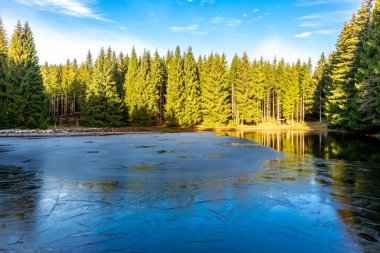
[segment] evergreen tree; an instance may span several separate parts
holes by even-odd
[[[8,62],[7,55],[7,39],[6,32],[3,25],[2,20],[0,17],[0,129],[2,128],[6,128],[8,127],[7,104],[7,84],[8,79],[7,77],[8,71],[7,60]]]
[[[165,93],[166,89],[166,77],[164,61],[161,58],[157,50],[156,50],[153,58],[151,64],[151,76],[150,83],[151,81],[150,88],[152,89],[151,93],[154,98],[149,101],[149,105],[148,107],[152,114],[154,122],[155,121],[163,122],[164,116]]]
[[[144,50],[143,56],[140,61],[135,79],[134,88],[135,93],[134,94],[134,104],[130,108],[130,122],[134,124],[146,125],[150,125],[153,113],[149,112],[149,105],[150,101],[154,101],[154,95],[155,91],[150,86],[151,82],[150,81],[150,71],[151,57],[149,51]]]
[[[177,46],[174,56],[171,56],[172,53],[168,53],[167,62],[167,90],[166,94],[165,117],[166,122],[170,126],[174,126],[179,125],[180,121],[183,116],[182,109],[184,97],[182,94],[184,90],[183,75],[183,61],[180,50],[179,46]]]
[[[63,97],[64,101],[63,115],[67,118],[70,116],[72,117],[76,107],[77,99],[78,92],[80,91],[79,87],[78,74],[78,67],[76,59],[75,58],[72,62],[68,59],[62,69],[61,86],[61,93],[65,96]]]
[[[321,121],[322,123],[322,118],[324,117],[325,109],[325,96],[326,88],[328,84],[329,80],[328,66],[328,62],[326,58],[325,57],[324,53],[322,53],[312,77],[312,81],[314,88],[315,86],[314,99],[314,103],[313,107],[314,112],[318,115],[320,123]]]
[[[125,96],[124,103],[127,110],[128,110],[128,114],[130,121],[133,121],[133,117],[134,111],[137,107],[136,101],[135,99],[137,95],[136,84],[136,77],[138,72],[138,68],[139,64],[136,52],[134,48],[132,50],[131,57],[128,64],[128,70],[125,79],[124,88]]]
[[[88,110],[87,106],[86,97],[87,90],[90,85],[93,71],[93,61],[91,52],[89,50],[86,56],[85,62],[82,63],[79,68],[78,73],[78,83],[79,87],[78,96],[78,103],[79,109],[82,113],[83,114]],[[83,115],[84,117],[87,115]]]
[[[191,48],[189,48],[185,56],[184,61],[184,73],[183,78],[184,82],[183,101],[184,102],[183,109],[182,118],[179,119],[179,125],[184,126],[190,127],[200,123],[201,121],[201,99],[199,78],[197,66],[194,56],[192,52]]]
[[[22,119],[22,113],[24,109],[24,103],[20,94],[20,87],[23,80],[24,72],[24,62],[22,59],[23,55],[22,34],[22,26],[19,20],[12,35],[8,50],[8,64],[9,68],[8,71],[9,75],[8,81],[6,89],[7,94],[6,103],[5,109],[6,109],[5,113],[7,116],[8,126],[13,127],[20,126]]]
[[[125,55],[125,57],[121,51],[117,59],[117,73],[116,80],[117,92],[122,101],[123,100],[125,99],[125,95],[124,88],[125,79],[128,69],[129,59],[128,55]]]
[[[112,63],[111,54],[105,53],[103,48],[101,48],[99,55],[96,59],[91,81],[86,93],[86,97],[88,105],[87,117],[86,118],[87,124],[97,126],[116,126],[121,125],[122,112],[121,109],[121,102],[117,94],[116,85],[113,74],[115,66]]]
[[[380,1],[377,0],[373,9],[369,24],[368,32],[363,44],[363,49],[360,55],[360,67],[356,77],[358,91],[358,95],[360,119],[360,128],[363,129],[379,128],[380,124]]]
[[[231,109],[230,95],[229,91],[230,91],[229,85],[227,81],[227,69],[225,57],[224,55],[220,56],[219,54],[210,54],[207,60],[202,67],[201,78],[202,76],[201,83],[202,104],[203,122],[204,125],[214,125],[219,126],[227,124],[231,117]]]
[[[332,64],[332,71],[331,75],[332,83],[328,90],[326,114],[330,126],[335,127],[348,127],[352,129],[356,128],[359,119],[357,94],[358,94],[357,88],[355,85],[355,76],[358,70],[359,56],[362,50],[362,43],[365,37],[369,16],[370,9],[364,2],[357,14],[354,14],[350,22],[345,24],[338,40],[337,47]]]
[[[249,61],[248,57],[246,53],[244,53],[243,56],[238,65],[238,77],[235,92],[236,104],[237,116],[239,124],[249,123],[253,123],[254,119],[254,114],[255,106],[254,102],[255,98],[254,90],[252,88],[252,67]]]
[[[350,29],[350,25],[347,23],[345,23],[344,27],[339,37],[337,45],[337,50],[334,54],[334,57],[331,62],[332,66],[332,72],[330,76],[332,80],[331,84],[328,86],[328,90],[326,104],[326,114],[329,126],[334,127],[340,127],[348,125],[347,117],[342,114],[347,111],[348,97],[347,93],[345,91],[344,87],[346,80],[346,78],[349,68],[348,64],[351,63],[345,60],[346,56],[345,55],[347,48],[347,40],[349,37]]]
[[[236,86],[238,82],[238,67],[240,63],[240,60],[236,53],[232,60],[230,67],[228,71],[228,80],[230,89],[231,99],[231,104],[232,108],[231,109],[232,117],[238,124],[236,105]]]
[[[254,62],[252,66],[252,88],[251,86],[253,96],[252,105],[252,113],[251,111],[252,118],[252,122],[256,123],[256,124],[260,122],[262,119],[262,115],[261,102],[264,97],[264,90],[266,86],[265,66],[265,61],[261,58],[258,62]]]
[[[41,73],[43,80],[44,87],[46,96],[49,103],[47,114],[50,119],[55,123],[57,122],[59,114],[58,109],[58,99],[60,90],[61,82],[61,69],[60,67],[55,65],[51,66],[49,66],[47,62],[41,67]]]
[[[303,122],[305,119],[305,115],[308,114],[312,114],[313,110],[314,98],[316,87],[312,81],[312,68],[310,59],[309,58],[309,63],[303,63],[300,70],[300,88],[301,110],[301,121]]]
[[[25,126],[31,128],[45,128],[47,125],[45,114],[45,99],[43,83],[37,58],[34,40],[29,24],[25,23],[24,27],[18,22],[10,44],[8,53],[10,70],[9,93],[8,97],[10,102],[7,107],[9,111],[8,115],[10,126]]]
[[[281,88],[284,82],[285,78],[285,64],[283,60],[281,60],[278,64],[276,57],[271,65],[269,62],[266,65],[266,73],[265,71],[266,77],[266,90],[272,91],[273,94],[275,99],[275,108],[271,109],[275,111],[272,116],[275,116],[277,123],[280,123],[282,115],[281,114],[282,110],[281,110],[282,93],[283,89]]]
[[[285,70],[285,76],[284,83],[282,87],[282,114],[287,121],[287,122],[291,122],[293,125],[294,119],[294,113],[297,99],[299,98],[299,80],[297,68],[295,66],[291,66],[287,63]]]

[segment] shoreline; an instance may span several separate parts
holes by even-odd
[[[36,137],[79,136],[115,135],[139,133],[157,132],[166,133],[197,132],[224,132],[231,131],[229,132],[244,131],[274,131],[289,130],[312,131],[342,131],[340,130],[334,130],[328,129],[322,125],[318,125],[318,127],[312,126],[305,124],[299,124],[291,126],[289,125],[285,125],[281,126],[272,124],[262,124],[257,126],[215,127],[199,126],[188,128],[174,127],[158,126],[142,127],[144,126],[135,127],[131,126],[123,127],[66,127],[50,128],[45,130],[41,129],[8,129],[0,130],[0,137]]]

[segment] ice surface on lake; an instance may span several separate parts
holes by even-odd
[[[300,166],[311,173],[282,174],[281,162],[289,156],[249,140],[215,135],[211,133],[140,133],[109,136],[27,138],[0,138],[0,251],[14,251],[27,252],[32,251],[99,252],[110,251],[143,252],[318,252],[358,252],[364,250],[356,238],[347,233],[348,227],[339,217],[336,204],[331,196],[331,189],[319,183],[318,169],[310,163]],[[300,164],[291,165],[298,168]]]

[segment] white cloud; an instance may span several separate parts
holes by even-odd
[[[114,22],[110,20],[105,18],[104,18],[82,2],[77,0],[15,0],[23,5],[34,6],[42,10],[53,12],[61,13],[63,14],[81,18],[87,18],[99,20],[107,22]]]
[[[313,33],[315,33],[323,35],[330,35],[338,32],[335,30],[330,29],[326,29],[324,30],[318,30]]]
[[[337,32],[338,31],[330,29],[326,29],[324,30],[318,30],[311,32],[303,32],[299,34],[294,35],[294,37],[299,38],[307,38],[314,34],[325,35],[325,36],[330,35],[331,35]]]
[[[294,35],[294,37],[299,38],[306,38],[311,36],[312,34],[312,32],[302,32],[302,33]]]
[[[198,30],[199,26],[198,24],[191,24],[193,25],[185,26],[174,26],[170,27],[170,30],[173,32],[192,32]]]
[[[208,21],[212,24],[221,24],[226,27],[235,27],[240,25],[244,22],[242,20],[233,18],[215,17],[209,20],[211,21]]]
[[[255,9],[253,9],[253,11],[254,13],[259,12],[259,9],[257,8]]]
[[[299,0],[295,5],[298,7],[306,7],[315,6],[319,5],[332,4],[350,3],[359,3],[362,1],[360,0],[316,0],[312,1],[308,0]]]
[[[301,23],[296,26],[301,27],[317,27],[322,25],[318,23],[317,23]]]
[[[223,22],[225,18],[223,17],[215,17],[211,19],[210,22],[210,23],[215,24],[219,24]]]
[[[134,47],[138,53],[142,53],[145,48],[153,52],[156,48],[152,43],[142,40],[139,38],[130,36],[123,33],[115,33],[111,31],[98,29],[90,30],[85,28],[71,29],[73,30],[56,29],[56,27],[50,27],[43,21],[29,17],[28,20],[34,35],[38,58],[41,65],[46,61],[52,64],[56,64],[65,63],[68,58],[72,59],[75,58],[80,62],[84,61],[87,51],[91,50],[94,59],[96,57],[101,47],[107,48],[109,46],[117,52],[121,51],[128,52]],[[5,27],[10,35],[13,31],[14,27],[17,22],[17,18],[11,15],[3,15],[2,17]],[[165,53],[166,50],[158,48],[159,53]]]
[[[296,20],[300,21],[304,21],[308,22],[313,21],[314,25],[315,24],[325,23],[323,24],[332,23],[341,23],[345,20],[349,19],[352,15],[352,11],[344,11],[341,10],[337,11],[327,12],[315,13],[311,14],[302,16],[296,19]]]
[[[252,21],[257,21],[263,18],[262,16],[258,16],[260,17],[253,18]]]
[[[239,19],[229,18],[231,19],[226,19],[224,22],[224,26],[229,27],[234,27],[239,26],[242,22],[243,21]]]
[[[211,5],[215,3],[215,0],[201,0],[200,5],[203,6],[207,4]]]
[[[282,38],[276,37],[270,37],[263,41],[258,45],[254,51],[249,51],[250,57],[258,59],[262,56],[266,59],[273,60],[275,56],[279,61],[282,57],[286,62],[295,62],[298,58],[302,61],[307,61],[310,56],[313,60],[318,59],[320,52],[316,52],[319,50],[313,50],[315,46],[312,41],[306,41],[300,45],[299,44],[295,45],[293,43],[289,43]]]

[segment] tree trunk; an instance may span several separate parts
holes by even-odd
[[[272,118],[275,119],[275,95],[273,91],[272,98]]]
[[[293,126],[294,114],[294,112],[292,112],[291,123],[292,121],[291,125]]]
[[[269,111],[270,103],[270,95],[268,91],[267,93],[267,106],[266,110],[267,108],[266,117],[267,117],[266,120],[268,123],[268,118],[270,110]]]
[[[280,122],[280,98],[278,94],[277,96],[277,119],[278,125]]]
[[[305,116],[305,112],[304,97],[304,93],[302,93],[302,118],[301,119],[303,124],[304,122]]]
[[[320,93],[319,100],[319,120],[321,124],[322,122],[322,107],[321,109],[322,105],[321,100],[321,95]]]

